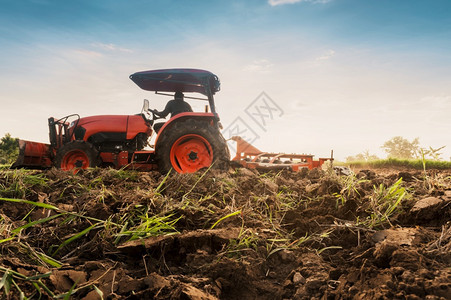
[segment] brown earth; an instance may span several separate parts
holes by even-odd
[[[228,299],[451,299],[451,171],[356,170],[353,176],[338,176],[331,172],[317,170],[297,172],[261,173],[244,169],[231,170],[227,172],[211,171],[196,174],[163,176],[158,173],[142,173],[100,169],[83,171],[75,175],[52,169],[47,171],[4,170],[0,172],[0,288],[0,299],[19,299],[21,291],[25,297],[46,299],[71,294],[73,299]],[[6,199],[23,199],[41,203],[12,202]]]

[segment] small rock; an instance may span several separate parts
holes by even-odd
[[[382,242],[377,244],[375,250],[373,254],[375,258],[378,265],[388,267],[393,252],[400,246],[385,240]]]
[[[413,207],[412,206],[411,212],[415,212],[420,211],[424,209],[438,204],[442,202],[443,200],[440,199],[435,197],[428,197],[417,201]]]
[[[164,288],[172,286],[171,285],[171,281],[158,274],[155,272],[144,278],[144,282],[150,289],[151,290],[160,290]]]
[[[277,278],[277,273],[273,271],[271,271],[268,273],[268,277],[273,279],[276,278]]]
[[[316,290],[318,289],[325,284],[325,282],[324,278],[319,278],[311,277],[307,279],[305,283],[305,286],[307,290]]]
[[[99,269],[104,268],[104,267],[101,262],[95,261],[89,261],[85,263],[85,268],[87,272],[88,272]]]
[[[294,297],[292,298],[299,299],[303,299],[303,298],[308,296],[308,294],[306,290],[305,286],[300,286],[296,291]]]
[[[414,179],[413,175],[411,173],[407,172],[401,172],[398,174],[398,178],[402,178],[404,180],[402,181],[410,182],[408,181],[413,181]]]
[[[282,262],[287,263],[294,261],[296,258],[292,251],[285,249],[280,251],[279,252],[279,256],[282,261]]]
[[[261,180],[262,181],[264,185],[264,189],[267,191],[274,192],[272,193],[277,193],[278,189],[278,185],[274,182],[269,179],[265,178]]]
[[[102,299],[96,290],[93,290],[90,292],[85,296],[80,300],[98,300]]]
[[[382,230],[377,232],[373,234],[372,239],[374,242],[379,243],[385,242],[400,246],[402,245],[406,245],[410,246],[416,243],[415,238],[418,232],[415,228],[398,228],[396,229],[392,229]]]
[[[249,169],[245,168],[239,168],[238,171],[241,176],[248,177],[255,177],[255,173]]]
[[[293,283],[296,284],[304,284],[306,283],[306,279],[298,272],[296,272],[293,276]]]
[[[376,173],[374,171],[370,170],[362,170],[355,176],[360,179],[365,179],[370,180],[375,178],[376,177]]]
[[[182,297],[179,298],[194,300],[214,300],[219,299],[214,296],[209,294],[208,294],[201,290],[193,286],[186,284],[182,291]]]
[[[283,286],[284,287],[286,288],[292,286],[293,282],[290,280],[288,279],[284,281]]]
[[[391,269],[393,274],[396,276],[400,276],[405,270],[404,268],[400,267],[392,267]]]
[[[414,294],[410,294],[406,296],[406,300],[420,300],[423,299],[418,296]]]
[[[307,185],[305,189],[307,193],[311,193],[319,189],[320,185],[319,183],[314,183],[316,184],[311,184]]]

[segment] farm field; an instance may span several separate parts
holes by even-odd
[[[238,168],[227,172],[212,170],[187,175],[151,173],[106,169],[83,170],[75,175],[54,169],[44,171],[0,170],[0,299],[50,299],[54,298],[79,299],[364,299],[451,299],[451,171],[394,169],[355,170],[351,176],[338,175],[328,170],[264,173]]]

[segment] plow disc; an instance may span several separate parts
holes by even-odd
[[[242,165],[243,167],[252,169],[271,170],[282,170],[286,169],[294,171],[299,171],[305,168],[311,169],[320,167],[327,161],[333,161],[333,157],[327,158],[320,158],[317,160],[313,160],[313,155],[303,154],[272,153],[268,152],[264,152],[258,149],[238,136],[234,136],[230,139],[237,143],[236,151],[236,155],[232,160]]]

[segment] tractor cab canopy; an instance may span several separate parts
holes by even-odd
[[[154,70],[138,72],[130,75],[130,79],[138,85],[143,90],[159,92],[195,92],[200,93],[208,97],[209,104],[212,112],[216,115],[213,95],[220,90],[220,82],[217,76],[210,72],[205,70],[195,69],[162,69],[160,70]]]
[[[141,88],[148,91],[169,92],[175,92],[179,91],[184,92],[197,92],[207,96],[213,95],[220,90],[220,83],[218,77],[212,73],[208,71],[197,69],[161,69],[163,70],[142,71],[130,75],[130,79],[134,82]]]

